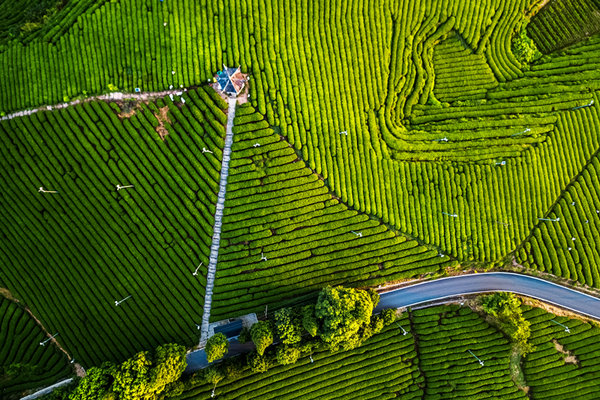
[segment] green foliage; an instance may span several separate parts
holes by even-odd
[[[295,346],[283,345],[277,346],[276,355],[276,359],[280,364],[285,365],[293,364],[297,361],[301,354],[301,352],[299,348]]]
[[[270,363],[268,358],[266,355],[262,355],[256,352],[250,352],[247,357],[247,362],[252,372],[259,373],[263,373],[267,371],[270,367]]]
[[[229,343],[226,337],[223,333],[216,333],[208,339],[205,349],[207,357],[209,363],[214,361],[223,357],[228,353]]]
[[[239,335],[237,340],[241,343],[245,343],[251,340],[252,340],[250,329],[246,328],[248,327],[243,327]]]
[[[221,381],[225,378],[225,376],[221,370],[220,366],[216,365],[213,365],[208,367],[204,369],[204,377],[208,383],[209,383],[215,386]]]
[[[253,343],[255,344],[257,353],[262,356],[267,347],[273,343],[273,329],[272,324],[268,321],[260,321],[252,325],[250,332]]]
[[[302,337],[302,320],[298,312],[295,309],[289,308],[283,308],[275,312],[275,324],[278,336],[283,344],[295,344],[301,341]]]
[[[498,292],[481,298],[482,309],[489,314],[497,318],[500,324],[501,329],[517,344],[519,351],[522,355],[529,353],[533,350],[533,346],[527,342],[531,334],[529,321],[524,319],[521,308],[521,302],[514,294],[506,292]]]
[[[108,396],[110,390],[109,390],[114,380],[114,375],[116,374],[117,368],[115,365],[109,362],[105,362],[99,367],[92,367],[86,371],[86,376],[80,380],[76,388],[69,394],[68,399],[73,400],[103,399]]]
[[[227,359],[222,363],[222,367],[225,374],[228,379],[235,380],[241,376],[244,368],[243,360],[241,356],[231,358]]]
[[[383,320],[385,326],[392,325],[390,324],[394,323],[397,317],[397,311],[394,309],[383,309],[381,313]]]
[[[92,367],[69,396],[69,400],[79,400],[94,399],[107,400],[111,399],[126,400],[156,400],[167,388],[171,391],[179,390],[176,384],[186,366],[185,347],[174,344],[166,344],[157,348],[152,359],[150,352],[140,352],[118,366],[111,363],[105,363],[100,367]]]
[[[513,52],[519,61],[523,64],[529,64],[536,60],[542,56],[535,43],[527,34],[526,21],[524,21],[521,26],[521,28],[516,35],[513,36],[512,43]]]
[[[315,313],[315,305],[307,305],[302,308],[302,325],[305,330],[313,337],[317,336],[318,330],[318,324],[317,319]]]
[[[347,349],[351,349],[357,347],[361,342],[359,335],[359,331],[363,328],[369,325],[371,316],[373,309],[373,297],[366,291],[351,288],[335,287],[326,287],[321,290],[315,308],[315,312],[319,325],[319,335],[322,341],[330,346],[331,349],[336,350],[340,347]]]

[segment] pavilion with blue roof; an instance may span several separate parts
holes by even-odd
[[[234,68],[230,68],[224,65],[222,71],[218,71],[215,77],[221,91],[225,93],[230,96],[235,96],[239,95],[244,88],[247,80],[247,75],[242,73],[240,67]]]

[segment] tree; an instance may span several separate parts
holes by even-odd
[[[243,327],[238,337],[238,342],[243,343],[245,343],[251,340],[250,330],[246,327]]]
[[[215,390],[218,383],[225,378],[225,377],[218,365],[213,365],[208,367],[207,367],[204,372],[204,376],[208,383],[212,384],[213,386],[213,396]]]
[[[384,323],[385,327],[386,326],[390,325],[395,322],[396,318],[396,310],[390,309],[384,309],[381,313]]]
[[[227,378],[234,380],[238,379],[242,374],[244,367],[244,365],[241,357],[235,357],[225,360],[222,364],[223,370]]]
[[[109,362],[105,362],[99,367],[93,367],[88,370],[86,376],[80,380],[76,388],[72,391],[68,397],[69,400],[103,399],[108,393],[111,385],[114,379],[115,365]]]
[[[499,292],[481,298],[481,304],[484,311],[489,314],[497,318],[500,327],[515,343],[520,353],[524,355],[532,351],[534,347],[527,342],[531,334],[530,327],[530,323],[523,317],[521,307],[520,309],[521,302],[514,294],[505,292]]]
[[[280,364],[285,365],[294,364],[300,356],[300,350],[298,347],[286,345],[281,345],[277,348],[276,355],[277,360]]]
[[[206,344],[205,350],[207,357],[209,363],[221,358],[228,353],[229,343],[226,337],[223,333],[217,333],[209,338]]]
[[[378,315],[371,319],[371,321],[370,326],[372,330],[373,334],[377,334],[381,332],[383,329],[385,325],[384,320],[382,315]]]
[[[313,337],[317,336],[318,330],[318,324],[317,319],[315,315],[315,305],[307,305],[302,308],[302,324],[305,330]]]
[[[337,288],[325,287],[320,292],[315,309],[315,313],[319,326],[319,334],[322,341],[327,344],[333,350],[337,350],[340,346],[346,350],[359,346],[362,341],[359,331],[369,325],[372,312],[374,307],[373,303],[373,299],[367,291],[350,288],[336,287]]]
[[[152,363],[149,352],[146,351],[138,353],[118,366],[114,375],[114,381],[112,387],[112,391],[119,394],[119,398],[125,400],[132,400],[143,399],[151,389],[149,375]]]
[[[266,348],[273,343],[273,332],[271,324],[267,321],[260,321],[254,324],[253,324],[250,331],[252,339],[256,347],[258,354],[262,356]]]
[[[528,70],[528,64],[536,60],[542,56],[541,52],[538,49],[534,41],[528,36],[526,27],[530,19],[524,19],[517,34],[512,39],[512,45],[513,53],[519,61]]]
[[[302,338],[302,321],[297,311],[296,311],[291,308],[284,308],[275,312],[275,324],[278,336],[279,336],[283,344],[295,344],[300,342]]]
[[[165,344],[156,349],[153,363],[155,367],[149,372],[150,380],[151,390],[158,394],[162,392],[166,386],[173,382],[176,382],[184,371],[187,365],[186,356],[186,347],[176,344]]]
[[[249,353],[247,359],[248,365],[252,372],[258,373],[262,373],[268,370],[270,365],[266,356],[253,351],[253,352]]]

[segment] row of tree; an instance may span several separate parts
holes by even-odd
[[[372,289],[367,290],[339,287],[325,287],[321,291],[315,304],[283,308],[275,312],[274,319],[260,321],[254,324],[250,329],[244,328],[238,338],[240,342],[252,341],[257,349],[247,355],[246,364],[253,372],[265,372],[272,366],[277,364],[286,365],[293,364],[303,355],[309,354],[316,350],[345,351],[358,347],[374,334],[378,333],[386,326],[394,322],[396,317],[395,310],[387,309],[377,316],[372,316],[374,309],[379,301],[379,295]],[[210,337],[205,348],[208,361],[212,362],[221,358],[227,354],[229,343],[221,332]],[[229,361],[222,365],[216,364],[211,366],[204,371],[204,377],[211,383],[215,385],[226,376],[230,375],[233,361]],[[238,362],[238,367],[244,366]]]

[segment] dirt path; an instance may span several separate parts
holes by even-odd
[[[52,343],[61,351],[66,355],[69,360],[73,360],[73,358],[60,344],[44,326],[41,322],[32,312],[28,307],[23,304],[15,297],[12,294],[8,289],[4,288],[0,288],[0,295],[11,301],[15,302],[17,304],[25,310],[29,315],[40,327],[44,332],[48,338],[51,338],[50,341]],[[85,371],[81,365],[77,363],[74,363],[73,366],[75,372],[77,376],[81,377],[85,376]]]
[[[154,99],[171,95],[180,96],[189,89],[185,88],[183,89],[169,90],[157,92],[129,93],[116,92],[75,100],[70,102],[57,104],[52,106],[43,106],[36,108],[20,111],[8,114],[0,118],[1,121],[30,115],[40,111],[50,111],[65,108],[79,104],[92,101],[121,101],[125,100],[144,101],[149,101]]]

